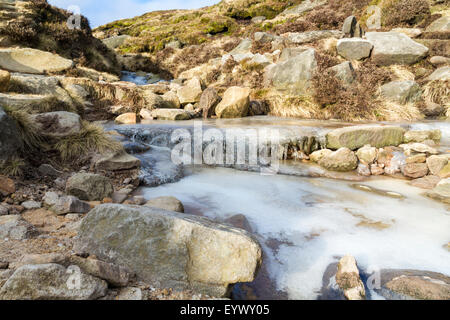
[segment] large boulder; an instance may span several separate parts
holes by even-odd
[[[35,74],[43,74],[47,72],[61,72],[73,67],[73,61],[63,58],[58,55],[43,51],[29,48],[2,48],[0,51],[0,68],[15,72]]]
[[[380,282],[381,288],[374,290],[378,293],[388,299],[397,300],[450,300],[450,278],[447,276],[439,273],[419,270],[380,270]]]
[[[432,23],[426,28],[426,32],[450,32],[450,16],[444,16],[436,20]]]
[[[9,72],[4,70],[0,70],[0,92],[4,92],[8,90],[10,81],[10,74]]]
[[[186,110],[178,109],[156,109],[148,113],[150,114],[143,119],[147,119],[145,120],[152,118],[150,119],[167,120],[189,120],[193,117],[192,113]],[[142,112],[141,115],[142,117]]]
[[[144,205],[146,206],[153,207],[165,210],[177,212],[184,213],[184,207],[181,201],[180,201],[174,197],[163,196],[165,197],[160,197],[152,199],[151,199]]]
[[[336,282],[339,287],[343,292],[346,299],[351,300],[361,300],[365,299],[365,290],[364,285],[360,277],[355,258],[353,256],[347,255],[340,260],[338,264],[338,269],[336,275]]]
[[[346,38],[338,40],[337,46],[337,50],[338,54],[348,60],[360,60],[369,57],[373,48],[372,43],[366,40],[359,38]]]
[[[127,152],[121,152],[123,153],[115,154],[103,155],[94,161],[95,163],[94,165],[97,170],[113,171],[128,170],[132,169],[139,168],[141,164],[141,161],[135,157],[126,153]]]
[[[58,111],[56,112],[43,113],[35,115],[32,115],[31,118],[38,128],[40,133],[45,136],[53,138],[60,138],[65,137],[79,133],[82,127],[81,120],[80,116],[78,114],[64,111]]]
[[[214,223],[205,218],[161,210],[156,208],[105,204],[96,207],[83,219],[74,248],[75,252],[94,255],[104,261],[121,265],[136,273],[138,279],[158,287],[180,290],[189,289],[212,296],[224,296],[228,294],[230,284],[253,281],[260,265],[262,252],[258,243],[245,231]]]
[[[112,184],[110,180],[106,177],[97,174],[83,173],[77,173],[68,179],[66,185],[66,192],[70,195],[77,197],[82,200],[91,201],[100,201],[104,199],[112,196],[114,189]]]
[[[420,87],[415,81],[410,80],[406,81],[393,81],[388,83],[384,85],[380,88],[380,92],[381,96],[391,101],[397,102],[402,104],[410,102],[415,102],[420,99],[422,92]]]
[[[102,40],[102,41],[105,45],[111,49],[115,49],[123,45],[131,36],[127,35],[120,35],[116,36],[113,36]]]
[[[202,94],[202,88],[200,80],[198,77],[194,77],[188,81],[181,87],[177,90],[177,94],[180,102],[183,105],[190,103],[194,103],[199,102]]]
[[[340,148],[340,149],[330,154],[326,155],[319,161],[319,165],[327,169],[327,170],[343,172],[355,170],[358,165],[358,159],[353,151],[347,148]]]
[[[220,101],[221,99],[217,92],[218,91],[214,88],[210,87],[205,90],[202,94],[201,99],[200,97],[199,107],[203,112],[203,118],[209,118],[215,114],[215,109],[217,105]]]
[[[310,80],[312,79],[313,75],[317,68],[317,63],[314,49],[308,49],[295,56],[290,58],[287,60],[268,67],[266,76],[268,81],[277,89],[281,91],[289,91],[293,93],[305,93],[310,86]]]
[[[405,130],[401,127],[389,126],[353,126],[344,128],[336,129],[328,133],[326,137],[327,139],[327,148],[332,149],[338,149],[344,147],[354,150],[358,149],[366,145],[370,145],[379,148],[387,146],[397,146],[403,142]]]
[[[249,88],[235,87],[229,87],[225,92],[222,101],[217,105],[215,110],[216,114],[219,118],[233,118],[244,117],[248,115],[248,111],[250,100],[250,94],[251,90]]]
[[[39,265],[25,265],[16,270],[0,290],[0,300],[93,300],[105,296],[107,291],[107,283],[104,281],[86,274],[76,268],[70,267],[67,269],[59,264],[43,264]]]
[[[16,123],[6,114],[0,105],[0,160],[6,160],[10,157],[16,155],[19,149],[23,148],[23,142],[20,138],[20,134]]]
[[[416,42],[404,34],[393,32],[367,32],[366,37],[374,46],[372,53],[372,59],[376,64],[386,66],[384,65],[403,64],[413,64],[427,56],[429,49],[423,45]]]

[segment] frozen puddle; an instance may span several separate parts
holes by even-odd
[[[290,299],[316,299],[320,294],[323,276],[327,267],[341,256],[348,254],[355,256],[361,269],[368,274],[382,268],[428,270],[450,275],[450,252],[442,247],[450,241],[450,213],[444,205],[420,196],[421,190],[407,185],[406,181],[380,178],[363,183],[378,190],[392,191],[404,195],[404,199],[393,198],[377,193],[372,193],[352,187],[352,183],[318,178],[305,178],[289,176],[263,176],[259,174],[220,168],[202,168],[189,173],[179,182],[141,190],[147,198],[162,196],[175,196],[184,203],[188,214],[201,214],[213,219],[225,219],[236,214],[245,214],[267,255],[264,263],[270,278],[276,288],[272,297],[266,295],[262,298],[280,298],[278,291]],[[256,298],[262,297],[256,293]]]

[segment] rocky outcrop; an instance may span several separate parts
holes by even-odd
[[[423,45],[414,41],[404,34],[393,32],[368,32],[365,37],[373,44],[372,59],[376,64],[383,66],[397,64],[407,64],[407,65],[415,63],[427,56],[429,49]]]
[[[107,283],[104,281],[86,274],[72,267],[66,268],[57,264],[44,264],[40,265],[26,265],[17,269],[0,290],[0,300],[91,300],[99,298],[106,295],[107,287]]]
[[[89,213],[82,222],[74,250],[79,253],[89,253],[104,261],[121,265],[136,273],[139,279],[156,286],[178,290],[189,289],[213,296],[225,296],[228,292],[230,284],[253,281],[261,263],[261,249],[258,243],[246,232],[226,226],[217,224],[203,218],[147,207],[140,207],[108,204],[98,206]]]
[[[109,179],[103,176],[97,174],[83,173],[78,173],[69,178],[66,185],[66,192],[70,195],[76,196],[82,200],[91,201],[100,201],[111,196],[114,191],[113,185]]]
[[[40,74],[65,71],[73,66],[73,61],[70,60],[49,52],[28,48],[4,48],[0,50],[0,68],[2,68],[14,72],[28,73],[35,74]]]
[[[65,137],[79,133],[82,127],[81,123],[81,119],[78,114],[64,111],[59,111],[55,112],[43,113],[31,116],[31,118],[37,126],[41,134],[48,137],[55,138],[60,138]]]
[[[20,138],[20,134],[17,125],[5,112],[0,105],[0,160],[6,160],[10,157],[15,156],[19,150],[23,147],[23,142]]]
[[[358,159],[353,151],[347,148],[340,148],[340,149],[325,156],[318,162],[320,166],[332,171],[338,171],[342,172],[351,171],[356,169],[358,164]]]
[[[387,146],[399,146],[403,141],[405,132],[404,128],[391,126],[354,126],[350,127],[342,128],[331,131],[327,135],[327,147],[331,149],[338,149],[344,147],[355,150],[364,146],[368,145],[379,148]]]
[[[216,107],[215,111],[218,118],[233,118],[244,117],[248,115],[248,111],[250,100],[250,88],[233,87],[229,87],[225,92],[223,96],[222,100]]]
[[[174,197],[169,197],[165,196],[167,197],[160,197],[152,199],[149,200],[145,205],[145,206],[157,208],[169,211],[179,212],[180,213],[184,213],[184,207],[181,201],[180,201]]]

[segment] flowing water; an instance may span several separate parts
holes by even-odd
[[[337,262],[343,255],[350,254],[355,257],[363,274],[368,275],[381,269],[411,269],[432,271],[450,275],[450,252],[444,247],[450,240],[450,210],[445,205],[421,196],[422,190],[408,185],[407,181],[383,177],[373,177],[362,182],[351,181],[362,179],[351,174],[339,177],[350,181],[322,178],[327,175],[319,168],[296,161],[283,161],[278,174],[263,175],[257,170],[211,166],[185,166],[173,164],[170,160],[170,153],[174,144],[171,140],[171,135],[178,127],[192,130],[193,122],[154,122],[132,126],[112,126],[130,140],[150,146],[150,151],[137,155],[143,162],[142,182],[147,185],[139,191],[148,199],[161,196],[174,196],[183,202],[187,214],[202,215],[218,221],[222,221],[236,214],[243,214],[248,220],[254,233],[263,247],[265,258],[263,267],[255,283],[236,286],[235,298],[273,299],[320,299],[329,280],[323,277],[331,263]],[[306,137],[314,136],[318,142],[329,129],[350,125],[346,123],[294,120],[265,117],[254,117],[235,120],[209,120],[203,123],[203,129],[255,128],[266,127],[282,129],[282,144],[296,145]],[[444,152],[450,145],[450,124],[443,122],[425,122],[411,125],[404,123],[405,128],[421,130],[439,128],[443,134],[441,148]],[[374,192],[369,192],[354,183],[370,186]],[[369,291],[369,297],[373,299],[381,298],[373,291]]]

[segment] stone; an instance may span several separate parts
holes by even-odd
[[[316,31],[310,31],[297,33],[291,32],[286,35],[287,40],[293,44],[299,45],[320,40],[322,39],[333,38],[340,39],[345,35],[341,31],[335,30],[318,30]]]
[[[241,41],[237,47],[236,47],[231,51],[230,52],[231,55],[247,53],[251,51],[250,50],[252,46],[252,40],[247,38],[246,38],[242,40]]]
[[[66,265],[68,261],[67,257],[63,254],[54,252],[53,253],[37,254],[25,254],[25,255],[21,257],[20,261],[17,262],[12,265],[12,268],[16,269],[21,267],[25,265],[39,265],[53,263],[64,265]]]
[[[281,91],[286,91],[298,94],[307,92],[311,85],[311,80],[315,71],[317,70],[317,62],[314,49],[307,49],[301,53],[285,61],[267,67],[266,76],[267,81],[271,83],[275,88]]]
[[[113,203],[121,204],[122,203],[128,198],[128,194],[126,194],[119,192],[114,192],[112,196]]]
[[[426,163],[408,163],[403,167],[402,172],[404,176],[415,179],[423,177],[427,175],[429,171]]]
[[[352,126],[333,130],[326,135],[327,141],[327,148],[332,149],[338,149],[342,147],[346,147],[352,150],[358,149],[366,145],[370,145],[374,147],[381,148],[387,146],[397,146],[403,142],[405,130],[401,127],[389,126]]]
[[[298,47],[288,48],[284,48],[282,51],[278,60],[278,62],[283,62],[288,60],[310,49],[310,47],[304,46],[300,46]]]
[[[450,63],[450,58],[441,56],[434,56],[430,58],[430,63],[437,67],[440,67],[445,65],[449,65]]]
[[[344,21],[342,31],[345,35],[347,37],[352,38],[354,34],[355,29],[357,22],[357,20],[355,16],[348,16]]]
[[[8,215],[9,213],[9,211],[8,207],[4,206],[0,204],[0,216]]]
[[[444,178],[446,179],[441,180],[433,190],[424,194],[429,197],[438,201],[440,201],[447,204],[450,204],[450,179],[448,178]]]
[[[272,34],[265,32],[255,32],[254,35],[254,41],[262,43],[266,43],[271,42],[274,40],[275,40],[276,36]]]
[[[5,176],[0,175],[0,194],[4,196],[4,197],[8,196],[12,194],[16,191],[15,182],[11,179]]]
[[[98,259],[123,266],[136,273],[137,279],[158,287],[180,290],[191,289],[196,292],[216,297],[225,296],[229,291],[229,284],[253,281],[261,263],[261,248],[251,235],[242,230],[215,223],[205,218],[166,211],[158,208],[105,204],[96,207],[83,219],[74,248],[75,253],[96,255]]]
[[[361,60],[369,57],[373,48],[372,43],[366,40],[359,38],[346,38],[338,40],[337,45],[337,50],[338,54],[348,60]]]
[[[58,202],[59,196],[56,192],[46,192],[42,200],[45,206],[50,207],[54,205]]]
[[[215,115],[215,109],[217,105],[220,101],[221,99],[216,89],[212,87],[210,87],[203,91],[202,95],[200,99],[199,106],[200,109],[203,110],[203,118],[209,118]]]
[[[411,38],[415,38],[420,36],[423,32],[422,33],[422,29],[416,28],[395,28],[391,30],[393,32],[402,33],[406,35]]]
[[[444,167],[449,163],[449,159],[447,156],[443,155],[432,155],[426,159],[426,162],[430,171],[431,175],[439,175],[439,174]]]
[[[390,300],[450,300],[450,278],[447,276],[439,273],[419,270],[381,270],[381,290],[375,290],[381,295]]]
[[[347,255],[340,260],[338,264],[338,270],[336,274],[336,284],[342,289],[347,300],[365,300],[365,290],[364,285],[360,277],[355,258],[349,255]]]
[[[450,67],[446,66],[445,67],[441,67],[435,70],[431,75],[426,78],[427,81],[449,81],[450,79]]]
[[[136,113],[132,112],[134,113],[125,113],[115,118],[115,122],[119,124],[136,124],[137,120],[137,118]]]
[[[82,127],[80,115],[74,113],[63,111],[58,111],[56,112],[43,113],[31,116],[31,120],[36,124],[41,134],[48,137],[53,138],[61,138],[73,135],[79,133]]]
[[[316,151],[311,154],[310,155],[310,160],[317,163],[324,157],[329,155],[333,153],[333,151],[329,149],[324,149]]]
[[[251,100],[249,106],[248,116],[253,116],[266,115],[270,112],[270,108],[267,103],[266,101],[260,100]]]
[[[409,143],[413,142],[422,143],[427,140],[432,140],[437,143],[439,143],[441,139],[442,135],[441,131],[438,129],[434,130],[412,131],[405,132],[404,141],[405,143]]]
[[[250,233],[254,232],[253,231],[249,222],[245,215],[241,214],[236,214],[226,219],[224,222],[236,228],[242,229]]]
[[[385,173],[384,167],[382,165],[378,164],[370,164],[370,169],[371,175],[377,176],[382,175]]]
[[[426,154],[417,154],[410,156],[406,158],[406,162],[407,164],[412,163],[425,163],[427,159],[427,158]]]
[[[216,107],[216,113],[219,118],[233,118],[244,117],[248,115],[248,111],[250,100],[250,94],[251,90],[248,88],[236,87],[229,87],[225,92],[222,100]]]
[[[357,150],[356,154],[360,162],[364,164],[368,165],[373,163],[377,157],[378,151],[377,153],[377,148],[367,145]]]
[[[266,19],[266,17],[264,16],[258,16],[254,17],[251,19],[252,23],[257,24],[259,24],[265,21]]]
[[[11,240],[19,240],[30,239],[38,234],[37,230],[30,224],[23,219],[20,215],[5,215],[0,217],[0,239],[4,240],[7,238]]]
[[[199,102],[202,94],[202,86],[199,78],[198,77],[194,77],[186,82],[184,85],[177,90],[177,95],[182,106],[183,105],[190,103],[195,103]]]
[[[379,65],[386,66],[396,64],[405,64],[407,65],[416,63],[427,56],[429,49],[423,45],[416,42],[404,34],[393,32],[366,32],[366,37],[374,46],[372,53],[372,58],[373,62]]]
[[[427,145],[423,143],[411,143],[407,144],[401,144],[399,147],[403,149],[406,156],[409,156],[415,153],[424,153],[428,155],[437,155],[438,151],[434,148]]]
[[[449,163],[443,167],[440,171],[438,175],[439,175],[439,177],[443,179],[450,178],[450,163]]]
[[[126,41],[127,40],[131,38],[131,36],[127,35],[118,35],[120,36],[115,36],[104,39],[102,41],[107,47],[111,49],[115,49],[123,45]]]
[[[128,287],[120,290],[116,298],[116,300],[121,301],[135,301],[146,300],[143,292],[140,288],[132,287]]]
[[[114,191],[114,188],[109,178],[97,174],[83,173],[77,173],[68,179],[66,186],[66,192],[70,195],[77,197],[82,200],[89,201],[100,201],[112,195]]]
[[[151,111],[151,112],[150,116],[155,119],[162,120],[170,120],[175,121],[190,120],[192,117],[192,113],[188,111],[180,109],[158,109]]]
[[[450,16],[444,16],[436,20],[427,27],[425,31],[428,32],[450,32]]]
[[[9,72],[5,70],[0,70],[0,92],[4,92],[8,91],[10,82],[10,78],[11,76]]]
[[[175,93],[177,92],[169,91],[168,91],[161,96],[164,102],[165,102],[164,106],[165,108],[174,109],[181,108],[181,104],[177,94]]]
[[[38,209],[42,207],[42,204],[40,202],[34,201],[27,201],[25,202],[24,202],[20,205],[22,206],[27,210],[31,210]]]
[[[340,149],[330,154],[325,156],[319,161],[319,165],[327,169],[327,170],[344,172],[349,171],[356,170],[358,163],[358,159],[353,151],[347,148],[340,148]]]
[[[346,84],[350,84],[354,82],[356,76],[355,71],[351,63],[352,62],[347,61],[332,67],[328,69],[331,70],[335,73],[337,78],[344,82]]]
[[[124,152],[117,154],[113,154],[101,156],[100,158],[95,161],[94,165],[97,170],[112,171],[117,171],[135,169],[140,167],[141,161],[137,158]]]
[[[130,142],[123,145],[125,151],[130,154],[138,154],[143,153],[150,150],[151,148],[151,147],[145,144],[137,142]]]
[[[43,105],[54,105],[56,96],[50,95],[46,95],[24,94],[10,93],[4,94],[6,93],[0,93],[0,105],[13,109],[18,110],[32,110],[36,109],[36,106]]]
[[[176,41],[172,41],[166,44],[165,47],[166,48],[181,49],[183,45],[179,40],[174,40]]]
[[[357,174],[361,176],[371,176],[371,170],[369,166],[365,164],[361,163],[359,163],[357,169]]]
[[[184,207],[181,201],[180,201],[174,197],[169,197],[165,196],[167,197],[160,197],[152,199],[145,203],[145,206],[158,208],[160,209],[182,213],[184,213]]]
[[[438,176],[432,175],[428,175],[428,176],[410,181],[410,185],[412,185],[412,186],[424,189],[434,189],[440,181],[441,180]]]
[[[63,197],[59,197],[57,201],[50,209],[52,211],[59,215],[64,215],[70,213],[86,213],[90,211],[91,207],[89,203],[79,200],[77,197],[73,196],[61,196]]]
[[[127,269],[120,266],[105,262],[96,259],[90,258],[86,259],[76,256],[72,256],[70,259],[70,263],[79,267],[85,273],[104,280],[116,287],[126,287],[133,277],[132,273],[130,273]]]
[[[43,164],[39,166],[38,170],[42,175],[55,178],[60,176],[64,173],[60,171],[55,169],[52,165],[48,164]]]
[[[61,72],[72,68],[74,64],[71,60],[63,58],[55,54],[39,50],[28,48],[0,48],[0,68],[2,68],[14,72],[34,74],[40,74],[57,72]]]
[[[23,142],[20,138],[20,134],[19,130],[15,121],[6,114],[0,105],[0,161],[4,160],[8,160],[11,156],[15,156],[19,150],[23,148]],[[0,182],[0,190],[2,184]]]
[[[107,289],[107,283],[104,281],[81,272],[75,267],[66,268],[57,264],[45,264],[41,265],[25,265],[16,270],[0,290],[0,300],[93,300],[106,295]],[[79,276],[79,281],[74,278]]]
[[[397,102],[403,104],[410,102],[414,102],[418,101],[421,97],[422,91],[419,85],[414,81],[410,80],[408,81],[393,81],[381,86],[380,91],[381,96],[390,101]]]
[[[151,90],[144,90],[142,93],[142,97],[144,101],[145,108],[150,110],[158,108],[168,108],[172,107],[170,103],[165,101],[163,97],[157,94],[156,94]],[[179,101],[177,96],[176,98],[179,105]],[[179,106],[176,107],[179,108]]]

